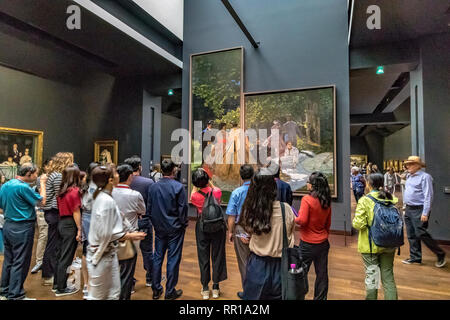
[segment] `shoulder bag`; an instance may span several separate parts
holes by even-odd
[[[119,241],[117,254],[118,258],[119,261],[126,260],[130,259],[134,257],[136,253],[136,249],[132,240],[126,240],[122,242]]]

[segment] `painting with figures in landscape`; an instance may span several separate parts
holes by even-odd
[[[240,165],[235,158],[233,164],[221,163],[209,163],[206,159],[218,157],[219,151],[223,153],[223,160],[233,152],[241,139],[238,135],[239,130],[242,126],[241,121],[241,105],[243,94],[243,47],[191,55],[191,68],[190,79],[191,83],[190,102],[190,125],[191,141],[190,145],[189,188],[190,194],[194,187],[191,182],[191,175],[194,170],[201,167],[208,173],[214,186],[219,187],[222,191],[222,204],[226,204],[233,190],[240,186],[240,180],[239,171]],[[201,141],[194,136],[194,124],[200,124]],[[215,132],[223,132],[223,139],[215,139]],[[235,141],[232,147],[226,145],[226,141],[230,141],[230,139]],[[204,136],[208,141],[202,141]]]
[[[313,88],[253,93],[245,94],[245,107],[244,111],[245,123],[245,129],[264,129],[268,132],[267,137],[258,136],[258,140],[252,142],[246,141],[246,149],[249,155],[249,162],[255,163],[259,166],[264,166],[261,160],[260,146],[267,147],[271,145],[270,140],[273,132],[278,132],[278,146],[275,153],[269,147],[268,157],[280,165],[280,178],[289,184],[295,196],[307,193],[306,186],[309,175],[316,170],[325,174],[330,185],[332,195],[336,197],[336,174],[335,107],[335,86],[330,86]]]

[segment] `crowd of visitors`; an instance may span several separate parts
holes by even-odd
[[[30,273],[42,272],[42,285],[51,287],[57,297],[75,294],[82,288],[68,283],[69,271],[80,242],[82,249],[83,298],[89,300],[129,300],[134,290],[138,247],[141,251],[146,277],[146,286],[151,287],[155,301],[163,295],[168,300],[178,299],[184,292],[177,287],[185,234],[188,223],[188,197],[184,186],[176,179],[180,168],[171,160],[166,158],[152,173],[150,178],[142,177],[141,159],[134,155],[118,166],[91,163],[85,172],[80,171],[71,153],[61,152],[45,162],[38,178],[39,169],[31,163],[22,164],[15,179],[10,180],[0,188],[0,207],[4,221],[2,231],[4,254],[0,291],[0,300],[33,300],[26,296],[23,285],[30,270],[36,220],[38,228],[35,263]],[[220,282],[227,280],[226,243],[233,242],[243,291],[236,292],[239,298],[247,300],[282,299],[282,266],[283,248],[296,248],[307,273],[314,262],[315,271],[314,300],[326,300],[328,292],[328,255],[330,248],[329,238],[331,223],[331,192],[326,176],[320,172],[314,172],[309,176],[306,187],[309,194],[303,197],[298,208],[294,208],[290,185],[280,179],[280,166],[273,162],[269,166],[257,169],[247,164],[240,166],[241,186],[232,192],[225,212],[221,208],[222,191],[214,185],[207,171],[201,168],[192,171],[193,190],[189,199],[197,213],[195,235],[200,276],[199,291],[202,299],[214,298],[221,297]],[[365,273],[366,299],[377,299],[377,278],[381,279],[385,299],[397,299],[393,262],[396,248],[403,244],[403,220],[395,206],[398,200],[394,195],[396,185],[402,185],[406,230],[410,248],[410,257],[402,262],[406,264],[421,264],[421,241],[437,255],[436,268],[446,265],[445,253],[427,231],[433,193],[431,176],[420,169],[426,166],[419,158],[411,156],[405,163],[405,172],[397,175],[390,167],[384,176],[374,165],[366,166],[364,175],[358,166],[352,167],[352,188],[357,205],[352,227],[359,230],[358,250],[361,254]],[[401,242],[379,245],[377,223],[389,214],[395,215],[401,230]],[[162,265],[167,254],[165,291],[163,287]],[[296,245],[294,236],[296,224],[300,231],[300,242]],[[282,241],[285,233],[288,241]]]

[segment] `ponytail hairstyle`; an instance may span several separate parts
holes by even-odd
[[[78,167],[74,165],[70,165],[64,169],[62,173],[62,178],[60,188],[58,195],[59,197],[63,197],[67,192],[69,188],[75,187],[79,187],[80,183],[80,171]]]
[[[379,198],[388,200],[392,200],[393,198],[392,194],[390,193],[384,189],[384,178],[383,174],[379,173],[373,173],[369,175],[368,180],[369,185],[375,190],[379,191]]]
[[[107,165],[105,166],[98,166],[93,169],[92,174],[92,181],[96,184],[97,188],[93,195],[93,199],[95,200],[99,193],[108,185],[109,181],[109,179],[113,179],[114,177],[114,170],[111,166]]]
[[[312,188],[310,195],[318,199],[323,209],[327,209],[331,207],[331,193],[329,185],[326,177],[323,173],[316,171],[311,174],[308,181],[311,184]]]

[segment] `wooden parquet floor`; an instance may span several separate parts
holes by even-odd
[[[423,264],[419,266],[402,264],[401,260],[407,257],[408,245],[403,246],[401,256],[396,256],[394,269],[399,299],[414,299],[446,300],[450,299],[450,269],[449,265],[441,269],[434,267],[435,257],[427,248],[423,248]],[[329,291],[328,298],[335,300],[351,300],[364,299],[365,295],[364,282],[364,272],[361,258],[357,251],[357,236],[347,237],[347,246],[344,246],[344,235],[330,235],[331,248],[329,255]],[[197,300],[201,298],[200,292],[201,288],[199,276],[194,230],[194,222],[191,221],[187,231],[184,246],[179,281],[177,288],[183,289],[184,293],[181,299]],[[236,292],[241,290],[240,277],[232,244],[227,244],[227,259],[228,279],[221,283],[221,299],[232,300],[237,299]],[[75,295],[57,298],[48,287],[41,286],[41,273],[28,275],[25,286],[28,296],[45,300],[75,300],[82,299],[81,291]],[[139,254],[135,277],[138,281],[136,285],[136,293],[132,295],[132,300],[151,300],[152,289],[145,286],[145,272],[143,267],[141,254]],[[313,288],[314,274],[314,268],[312,267],[309,275],[310,287]],[[312,299],[314,292],[310,291],[306,299]],[[382,290],[379,291],[379,299],[383,298]],[[448,254],[450,246],[443,246]],[[0,256],[0,264],[4,257]]]
[[[450,261],[445,267],[440,269],[433,266],[437,257],[423,245],[423,265],[405,265],[400,261],[408,257],[409,247],[405,238],[405,244],[402,248],[401,255],[395,257],[394,270],[399,299],[406,300],[450,300]],[[330,235],[330,241],[331,247],[329,255],[329,289],[328,298],[334,300],[359,300],[365,298],[364,275],[362,260],[357,250],[357,235],[346,238],[346,247],[343,235]],[[182,289],[184,293],[181,299],[197,300],[201,299],[200,291],[201,287],[194,231],[195,221],[190,221],[186,234],[183,251],[183,255],[177,288]],[[228,279],[221,283],[221,299],[230,300],[238,299],[236,293],[242,290],[237,263],[232,243],[227,243],[226,249],[227,255],[227,261]],[[50,287],[41,286],[41,272],[35,275],[29,274],[25,283],[25,288],[29,297],[46,300],[82,300],[82,291],[74,295],[57,298],[52,292]],[[152,289],[145,286],[145,272],[143,268],[142,257],[139,253],[135,277],[138,281],[136,285],[136,293],[132,295],[132,300],[152,300]],[[312,299],[315,275],[312,266],[309,277],[311,291],[307,294],[307,299]],[[450,246],[442,246],[446,252],[450,254]],[[383,290],[379,290],[379,299],[383,299]],[[3,256],[0,256],[0,270],[3,262]],[[76,253],[81,257],[81,249]],[[354,202],[351,210],[354,211]],[[165,274],[165,265],[162,272]]]

